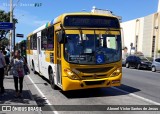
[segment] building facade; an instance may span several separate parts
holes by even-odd
[[[160,51],[160,2],[159,0],[158,7],[158,11],[156,13],[143,17],[132,20],[125,22],[121,23],[121,27],[123,31],[123,46],[128,48],[128,53],[132,53],[131,54],[138,52],[142,52],[146,57],[151,57],[155,58],[160,57],[160,53],[157,52]],[[131,45],[131,44],[133,44],[132,48]]]

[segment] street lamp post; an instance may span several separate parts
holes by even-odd
[[[14,53],[15,51],[15,31],[16,27],[15,26],[15,22],[13,22],[13,43]]]
[[[12,51],[12,49],[15,53],[15,28],[16,30],[15,24],[16,24],[13,20],[13,12],[16,6],[13,7],[13,0],[10,0],[10,23],[13,23],[13,30],[10,30],[10,51]],[[20,0],[18,0],[17,3],[18,4]]]

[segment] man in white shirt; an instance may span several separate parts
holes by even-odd
[[[5,93],[4,92],[3,79],[4,81],[4,68],[6,64],[4,56],[0,50],[0,84],[1,94]]]

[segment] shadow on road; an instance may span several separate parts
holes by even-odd
[[[132,87],[127,85],[121,84],[122,85],[116,88],[129,92],[127,93],[133,93],[141,91],[140,89]]]
[[[125,93],[121,91],[119,91],[113,88],[95,88],[93,89],[89,89],[79,90],[67,91],[63,91],[59,89],[55,91],[58,91],[63,95],[69,99],[79,98],[83,98],[96,97],[103,97],[116,96],[125,95],[129,93]],[[126,91],[130,93],[134,93],[142,90],[126,85],[122,84],[121,85],[120,87],[116,87],[118,88]],[[41,77],[41,78],[47,82],[47,84],[50,84],[49,80],[47,79],[43,76],[38,75]],[[41,99],[42,101],[44,100],[42,99]]]
[[[0,95],[0,104],[17,104],[15,103],[20,104],[18,103],[26,104],[30,104],[30,101],[32,101],[32,99],[28,90],[23,90],[23,97],[22,98],[18,97],[20,98],[16,98],[14,97],[15,93],[15,90],[11,89],[7,89],[4,91],[6,91],[4,95],[2,95],[4,96]]]
[[[82,98],[97,97],[104,97],[117,96],[124,95],[128,94],[117,90],[113,88],[94,88],[96,89],[92,89],[78,90],[71,91],[63,92],[65,91],[60,91],[64,96],[70,99],[78,98]],[[126,91],[130,93],[134,93],[140,91],[139,89],[129,86],[123,84],[119,87],[116,88],[118,88]]]
[[[36,95],[32,95],[38,106],[44,106],[48,104],[46,101],[46,98],[44,98],[40,96]]]

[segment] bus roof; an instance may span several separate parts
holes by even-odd
[[[117,18],[117,17],[111,14],[102,14],[94,13],[90,12],[92,13],[88,12],[78,12],[76,13],[65,13],[48,22],[38,28],[29,34],[28,36],[32,36],[31,35],[40,31],[56,23],[61,21],[61,19],[68,15],[87,15],[98,16],[102,16],[113,17]]]

